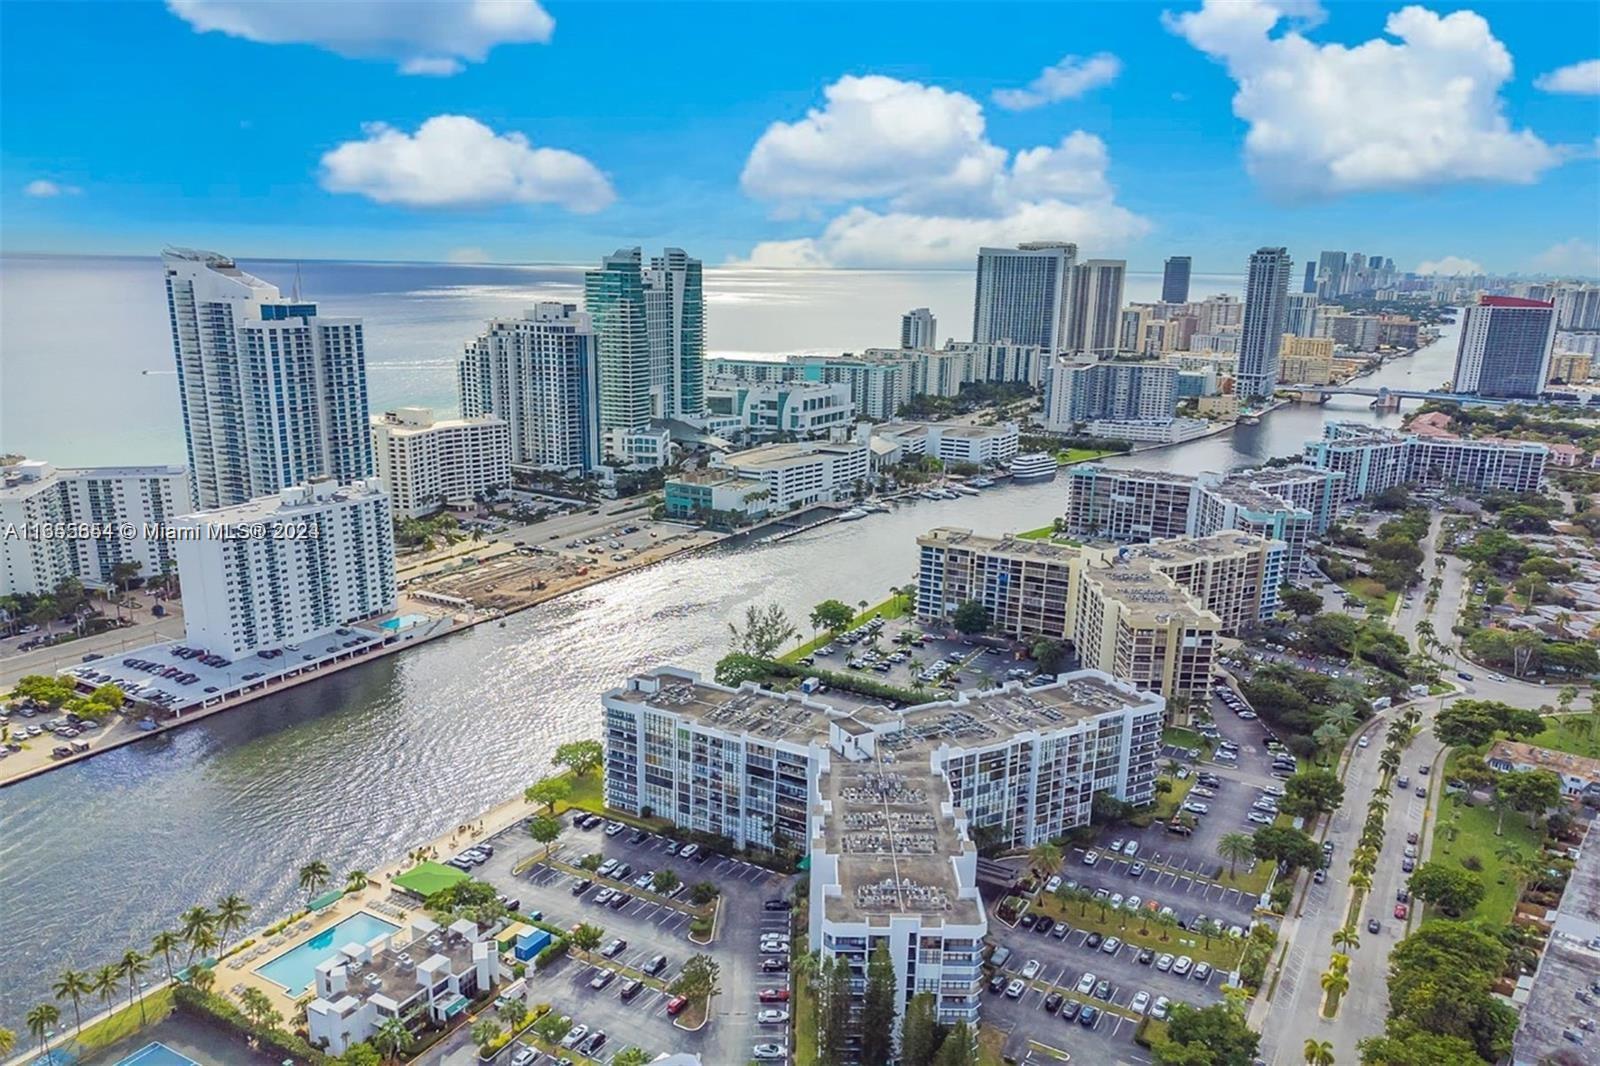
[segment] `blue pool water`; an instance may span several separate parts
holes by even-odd
[[[118,1061],[114,1066],[200,1066],[199,1063],[159,1042],[153,1042]]]
[[[380,624],[380,628],[391,631],[397,631],[403,628],[407,628],[429,620],[429,616],[421,615],[406,615],[386,620]]]
[[[395,932],[400,927],[364,912],[358,912],[255,969],[260,976],[284,987],[292,998],[299,995],[314,981],[316,967],[347,944],[356,943],[364,944],[377,937]]]

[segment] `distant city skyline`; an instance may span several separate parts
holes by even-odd
[[[1400,270],[1597,276],[1597,164],[1592,41],[1554,32],[1541,9],[1497,0],[1447,14],[1399,4],[1331,4],[1315,18],[1292,18],[1286,2],[1020,6],[1008,17],[957,7],[908,23],[895,5],[870,5],[832,6],[743,5],[634,7],[620,20],[604,7],[508,0],[492,26],[463,6],[416,0],[398,21],[376,1],[341,23],[311,13],[288,26],[257,0],[102,5],[87,23],[72,5],[0,6],[1,250],[131,254],[169,242],[230,249],[238,257],[433,262],[590,263],[603,249],[634,245],[691,247],[706,264],[968,269],[978,246],[1061,240],[1148,272],[1174,253],[1193,256],[1194,273],[1237,272],[1254,247],[1284,245],[1300,263],[1324,248],[1380,248]],[[186,92],[183,135],[106,118],[171,108],[171,87],[147,76],[150,56],[219,92]],[[1446,90],[1463,92],[1461,104],[1425,146],[1410,134]],[[717,71],[662,91],[658,58],[669,52],[677,69]],[[273,86],[318,85],[316,107],[288,106]],[[55,63],[55,44],[66,39],[93,81]],[[785,41],[785,63],[771,63],[773,40]],[[603,48],[607,76],[593,76]]]

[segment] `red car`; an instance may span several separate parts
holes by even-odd
[[[686,997],[678,996],[669,1000],[666,1006],[666,1010],[669,1016],[675,1016],[681,1012],[685,1007],[687,1003]]]
[[[1408,914],[1408,908],[1406,904],[1402,903],[1397,903],[1393,911],[1395,919],[1405,919]]]
[[[766,1003],[788,1002],[790,998],[790,991],[785,988],[769,988],[758,991],[759,1002]]]

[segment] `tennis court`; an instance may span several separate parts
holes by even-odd
[[[159,1042],[152,1042],[118,1061],[114,1066],[201,1066],[203,1065]]]

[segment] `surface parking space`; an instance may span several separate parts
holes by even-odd
[[[1007,681],[1032,675],[1036,669],[1034,662],[1024,654],[1020,658],[1009,649],[989,646],[976,640],[949,638],[909,620],[891,620],[877,633],[876,648],[881,656],[893,660],[885,663],[887,670],[864,665],[859,671],[851,669],[848,664],[867,655],[873,646],[871,639],[863,639],[852,644],[842,637],[831,642],[831,653],[820,649],[813,656],[816,664],[837,671],[859,672],[883,683],[910,689],[919,672],[930,669],[942,661],[955,670],[959,678],[956,687],[962,689],[997,687]],[[921,647],[901,643],[901,634],[911,634],[924,641]],[[931,693],[943,691],[932,682],[925,682]]]

